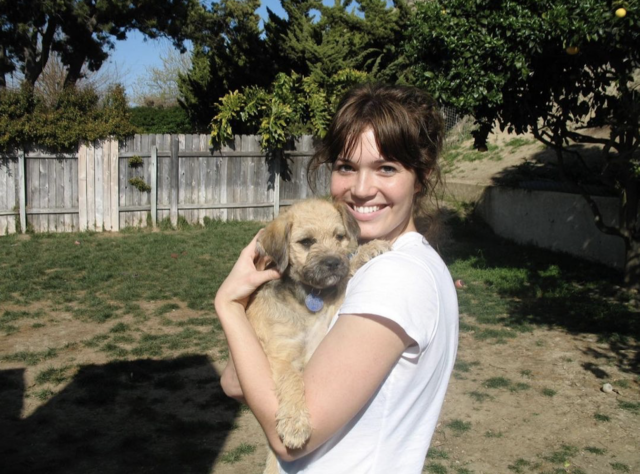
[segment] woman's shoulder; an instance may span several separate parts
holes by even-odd
[[[374,282],[384,286],[388,285],[392,287],[407,279],[416,280],[431,279],[434,271],[439,271],[438,267],[444,266],[437,254],[419,233],[409,233],[401,236],[393,245],[391,250],[372,259],[356,272],[352,280],[351,285],[370,284]]]

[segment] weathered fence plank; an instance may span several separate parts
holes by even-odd
[[[173,226],[177,225],[178,218],[179,180],[180,176],[179,161],[179,153],[180,145],[179,138],[174,136],[171,143],[171,156],[169,170],[169,194],[170,216],[170,221]]]
[[[102,232],[104,223],[103,189],[103,150],[104,142],[97,142],[94,153],[95,161],[95,229]]]
[[[151,148],[150,178],[150,182],[151,190],[150,194],[151,214],[151,220],[154,227],[157,225],[157,215],[158,193],[158,183],[157,176],[158,164],[157,147],[155,143],[154,143]],[[152,137],[154,138],[153,142],[155,142],[155,136]]]
[[[111,230],[116,231],[120,230],[119,219],[119,154],[118,156],[119,146],[117,140],[111,140],[110,151],[110,172],[111,176],[110,185],[110,200],[111,222]]]
[[[25,155],[24,150],[21,150],[18,159],[18,170],[19,174],[18,178],[19,186],[19,203],[20,221],[22,232],[26,232],[26,172]]]

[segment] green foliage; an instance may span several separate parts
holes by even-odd
[[[212,4],[209,14],[212,19],[208,25],[210,33],[206,35],[201,35],[195,43],[191,59],[192,65],[188,74],[179,76],[178,85],[180,95],[179,102],[189,118],[193,131],[203,131],[207,130],[213,116],[215,102],[233,88],[241,88],[253,85],[264,87],[272,81],[275,73],[271,59],[265,48],[265,40],[261,37],[260,18],[256,11],[260,4],[260,0],[222,0]]]
[[[343,93],[354,85],[365,82],[368,78],[366,74],[355,70],[343,70],[331,77],[324,89],[313,76],[303,77],[295,73],[288,75],[282,73],[278,74],[269,91],[256,87],[249,87],[240,92],[236,90],[222,97],[217,105],[217,114],[213,119],[211,132],[212,142],[218,146],[233,139],[238,121],[260,134],[262,149],[269,151],[282,150],[289,139],[305,134],[312,134],[322,138],[325,134],[331,118]]]
[[[109,137],[123,138],[133,134],[137,131],[130,123],[127,109],[125,92],[123,86],[116,86],[110,89],[101,101],[97,93],[91,88],[77,89],[73,87],[67,87],[52,106],[47,105],[30,87],[25,86],[19,90],[0,89],[0,151],[10,152],[27,144],[34,144],[56,151],[74,150],[82,140],[92,141]]]
[[[137,168],[143,165],[143,158],[138,155],[134,155],[128,159],[128,166],[131,168]]]
[[[362,0],[356,4],[349,2],[337,2],[332,6],[326,6],[319,0],[280,0],[286,15],[284,20],[269,10],[263,33],[259,27],[259,18],[255,11],[260,5],[259,0],[223,0],[213,5],[211,13],[215,18],[215,33],[201,39],[194,47],[191,71],[179,79],[180,101],[195,128],[201,130],[209,126],[212,118],[219,113],[214,104],[231,91],[251,88],[266,89],[274,82],[277,74],[308,77],[323,90],[330,88],[334,77],[344,70],[357,70],[365,72],[375,79],[392,83],[404,80],[408,66],[402,53],[401,44],[411,12],[403,0],[399,0],[390,5],[384,0]],[[240,119],[233,124],[235,133],[251,133],[256,131]],[[273,107],[275,120],[282,119],[290,111],[278,109],[277,104]]]
[[[640,267],[637,263],[639,198],[640,96],[636,74],[640,64],[640,25],[638,0],[611,3],[603,0],[476,0],[437,0],[416,3],[416,14],[410,25],[406,50],[407,57],[414,66],[413,75],[417,85],[426,87],[439,102],[453,106],[464,114],[473,114],[478,125],[474,134],[476,147],[483,149],[495,122],[503,129],[519,133],[532,132],[534,137],[555,151],[564,176],[580,188],[594,215],[594,222],[602,232],[622,237],[627,248],[626,284],[640,288]],[[604,225],[597,203],[584,191],[586,183],[602,186],[619,195],[624,211],[618,224]],[[588,163],[576,144],[602,146],[598,163]],[[609,136],[596,136],[587,129],[604,126]],[[615,9],[623,3],[628,13],[623,19],[615,15]]]
[[[129,184],[130,184],[141,192],[147,192],[151,191],[151,186],[146,183],[142,178],[139,177],[129,178]]]
[[[193,129],[187,112],[181,106],[163,107],[148,107],[134,107],[129,110],[132,125],[138,129],[139,133],[160,134],[170,134],[191,133]]]
[[[113,49],[113,40],[125,40],[128,32],[135,28],[147,38],[169,37],[175,46],[184,50],[183,42],[206,29],[208,16],[198,0],[172,0],[131,2],[122,0],[42,0],[35,2],[28,0],[0,0],[0,38],[4,51],[0,58],[0,85],[4,85],[5,74],[18,70],[23,74],[25,83],[33,86],[45,67],[52,52],[57,52],[66,70],[65,87],[75,84],[82,76],[83,67],[96,72],[108,57],[108,50]]]

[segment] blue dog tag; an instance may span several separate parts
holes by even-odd
[[[310,311],[315,312],[322,310],[324,304],[322,298],[311,293],[310,293],[305,297],[305,302],[306,306]]]

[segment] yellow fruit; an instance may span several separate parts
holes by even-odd
[[[566,48],[566,50],[567,54],[571,55],[575,55],[579,52],[579,48],[576,46],[570,46]]]
[[[625,8],[621,7],[622,8],[619,8],[615,11],[615,15],[620,18],[621,18],[625,17],[627,12]]]

